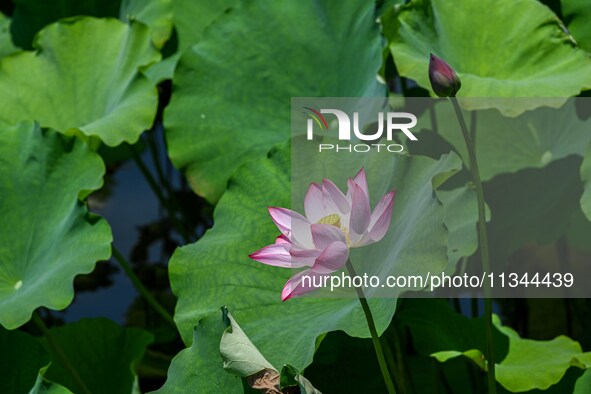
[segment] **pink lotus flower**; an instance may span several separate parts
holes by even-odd
[[[348,180],[348,190],[345,196],[331,180],[323,179],[322,184],[311,183],[306,194],[304,204],[306,216],[285,208],[269,207],[269,213],[282,234],[273,243],[248,256],[264,264],[287,268],[298,268],[309,267],[288,280],[282,291],[282,301],[313,291],[315,287],[303,286],[302,277],[326,276],[343,268],[349,258],[349,249],[365,246],[379,241],[384,237],[390,227],[395,191],[390,192],[383,197],[371,213],[368,188],[365,171],[363,167],[354,178]]]

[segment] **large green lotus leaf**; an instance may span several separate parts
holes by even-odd
[[[591,52],[591,30],[590,26],[591,16],[591,8],[586,0],[560,0],[564,20],[570,32],[574,37],[580,47],[590,52]]]
[[[125,20],[127,19],[140,21],[150,28],[152,40],[156,47],[161,48],[171,36],[173,25],[173,11],[172,0],[122,0],[120,12],[120,19]]]
[[[580,172],[581,174],[581,178],[584,183],[584,191],[581,197],[581,208],[587,219],[591,221],[591,143],[587,148]]]
[[[222,314],[219,309],[209,315],[202,318],[196,324],[192,333],[193,338],[191,346],[177,354],[172,361],[167,374],[167,380],[163,387],[153,394],[184,394],[190,389],[197,393],[243,393],[241,379],[224,371],[222,359],[220,353],[220,341],[227,325],[222,318]]]
[[[57,343],[65,357],[74,368],[88,390],[92,393],[119,394],[129,394],[133,392],[135,384],[135,365],[141,358],[146,348],[153,340],[153,336],[148,332],[134,328],[124,328],[105,318],[83,319],[77,322],[50,329],[52,339]],[[50,345],[46,347],[52,355],[52,362],[45,374],[45,378],[59,383],[76,393],[84,392],[63,363],[61,358]]]
[[[575,367],[587,370],[591,365],[591,352],[583,353],[580,344],[565,336],[559,336],[551,340],[544,340],[540,341],[522,338],[510,327],[502,326],[498,317],[494,316],[494,323],[497,329],[509,338],[509,348],[506,356],[501,362],[496,364],[496,379],[503,387],[512,392],[523,392],[535,389],[545,390],[560,382],[570,367]],[[476,349],[464,353],[452,351],[438,352],[431,355],[441,362],[459,356],[465,356],[472,359],[479,365],[485,365],[480,360],[484,360],[485,356],[480,350]]]
[[[215,225],[199,242],[177,249],[170,262],[169,269],[173,291],[178,297],[175,320],[185,342],[191,343],[193,326],[203,317],[218,310],[220,306],[227,305],[246,334],[270,363],[276,365],[287,362],[301,370],[312,361],[317,337],[329,331],[342,330],[352,336],[368,337],[369,333],[358,300],[354,298],[331,298],[303,297],[281,302],[280,292],[287,279],[293,274],[292,270],[268,266],[248,259],[249,254],[274,241],[278,233],[267,212],[267,206],[290,206],[289,150],[284,146],[272,151],[268,158],[247,163],[231,178],[228,190],[221,199],[215,212]],[[370,181],[370,192],[376,199],[390,183],[395,184],[398,192],[394,209],[392,229],[382,242],[392,260],[380,262],[361,258],[370,250],[366,248],[355,250],[354,264],[366,271],[387,273],[394,269],[415,272],[423,270],[442,271],[447,265],[447,232],[443,223],[444,209],[434,195],[432,184],[434,179],[448,176],[459,168],[459,160],[454,154],[437,161],[428,158],[393,155],[383,163],[374,163],[373,169],[384,177],[374,176]],[[396,298],[394,288],[390,299],[369,299],[379,332],[387,327],[395,310]],[[310,173],[321,163],[306,161],[297,169],[305,173],[306,164]],[[345,167],[340,167],[339,182],[347,176]],[[337,167],[330,163],[324,163],[324,168]]]
[[[11,20],[7,17],[4,14],[0,13],[0,57],[16,52],[19,49],[13,44],[10,32],[10,26]]]
[[[73,281],[75,275],[92,272],[96,261],[107,259],[110,255],[111,232],[106,220],[90,214],[79,198],[100,187],[105,169],[100,156],[90,151],[87,145],[78,139],[64,137],[54,131],[42,131],[31,123],[22,123],[17,126],[1,126],[0,138],[0,215],[2,219],[0,226],[0,324],[10,329],[18,327],[29,320],[33,311],[40,306],[61,310],[70,304],[74,296]]]
[[[141,133],[152,125],[157,107],[157,90],[138,70],[158,60],[160,55],[151,45],[149,31],[144,25],[137,23],[126,24],[114,19],[79,18],[61,21],[49,26],[40,32],[35,42],[37,51],[19,53],[5,58],[0,61],[0,118],[11,123],[23,120],[37,120],[45,127],[50,127],[67,134],[82,133],[87,136],[95,136],[111,147],[124,142],[135,143]]]
[[[173,80],[175,92],[165,114],[165,123],[170,157],[175,165],[186,170],[186,174],[194,190],[211,201],[217,201],[226,188],[227,181],[236,168],[250,159],[264,156],[273,145],[287,139],[290,133],[290,97],[329,96],[382,96],[386,89],[375,79],[381,63],[382,41],[376,19],[374,3],[353,0],[308,2],[302,1],[295,2],[264,0],[255,2],[242,2],[215,20],[207,29],[198,43],[185,52],[178,66]],[[298,15],[297,22],[292,16]]]
[[[566,97],[575,95],[591,86],[591,59],[584,51],[574,47],[570,37],[564,30],[562,23],[551,10],[536,0],[415,0],[401,7],[391,40],[390,47],[400,75],[413,79],[422,87],[430,89],[428,70],[430,52],[445,59],[458,73],[462,81],[462,87],[458,95],[464,97]],[[498,103],[475,100],[471,102],[472,108],[484,108],[500,104],[503,111],[516,114],[528,108],[535,108],[539,103],[523,101],[520,107],[511,107],[502,102]]]
[[[545,107],[526,112],[515,118],[504,116],[494,109],[472,112],[463,112],[469,130],[473,130],[479,169],[483,180],[489,180],[497,175],[505,173],[514,173],[520,170],[530,168],[542,168],[554,161],[559,160],[571,155],[583,156],[585,148],[591,140],[591,120],[582,120],[576,115],[575,100],[570,100],[559,109]],[[453,145],[457,152],[468,162],[466,147],[452,104],[443,100],[434,107],[438,123],[438,132]],[[519,106],[523,99],[508,99],[506,100],[490,100],[491,103]]]

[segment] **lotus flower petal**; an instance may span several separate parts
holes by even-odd
[[[358,184],[355,184],[352,193],[352,200],[350,222],[350,231],[360,235],[367,231],[370,222],[371,214],[369,198],[363,190]]]
[[[392,214],[395,195],[394,191],[385,195],[376,206],[371,216],[369,227],[369,234],[373,242],[378,242],[384,237],[388,230],[390,225]]]
[[[315,223],[323,217],[328,215],[324,207],[323,194],[321,186],[315,183],[311,183],[309,187],[305,197],[304,203],[305,213],[307,218],[311,223]]]
[[[325,200],[326,205],[327,203],[327,209],[329,204],[333,204],[337,209],[338,213],[345,214],[349,213],[351,207],[349,202],[345,196],[337,186],[331,181],[327,179],[323,179],[322,184]],[[337,213],[337,211],[333,211],[332,213]]]
[[[335,226],[327,224],[312,224],[311,227],[312,236],[314,244],[316,248],[321,250],[325,249],[328,245],[334,242],[340,242],[346,244],[346,237],[342,230]]]
[[[316,262],[312,268],[313,271],[318,273],[329,274],[337,271],[344,267],[347,261],[349,254],[349,249],[345,243],[337,241],[329,244],[316,260]]]
[[[288,280],[283,289],[281,297],[283,302],[291,298],[296,297],[313,291],[318,289],[309,285],[314,283],[313,280],[315,278],[323,277],[328,275],[312,271],[311,269],[307,269],[295,275]],[[310,277],[310,283],[301,283],[304,276]]]
[[[313,244],[311,235],[310,224],[306,218],[300,214],[289,209],[276,207],[269,207],[268,210],[273,220],[281,232],[293,243],[295,243],[304,247],[313,247]]]
[[[292,258],[289,251],[289,245],[283,243],[269,245],[249,255],[249,257],[264,264],[286,268],[290,268],[294,267],[292,264]]]

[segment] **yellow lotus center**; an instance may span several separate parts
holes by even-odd
[[[341,217],[337,214],[331,214],[320,219],[317,223],[320,224],[327,224],[332,225],[339,228],[341,227]]]
[[[342,228],[341,225],[341,219],[340,215],[336,214],[330,214],[318,220],[317,224],[327,224],[332,225],[340,229],[344,232],[346,239],[346,243],[349,248],[350,245],[350,239],[349,232],[347,227]]]

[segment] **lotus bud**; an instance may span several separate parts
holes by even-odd
[[[432,88],[436,95],[440,97],[455,97],[461,86],[461,81],[451,66],[442,59],[430,53],[429,73],[429,77]]]

